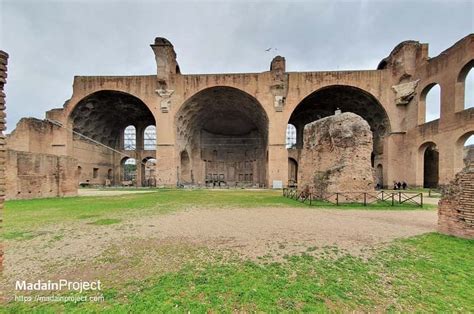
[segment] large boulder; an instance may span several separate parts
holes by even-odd
[[[299,185],[306,188],[310,188],[316,193],[322,196],[336,192],[369,192],[374,191],[374,179],[371,164],[371,155],[373,148],[372,132],[368,123],[361,117],[353,113],[347,112],[327,117],[306,125],[304,130],[303,147],[299,169]]]

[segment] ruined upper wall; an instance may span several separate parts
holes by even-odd
[[[18,123],[15,129],[8,135],[6,148],[10,150],[59,155],[66,155],[66,151],[65,149],[66,143],[61,139],[61,135],[65,130],[47,121],[34,118],[22,118]]]

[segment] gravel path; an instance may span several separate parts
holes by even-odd
[[[173,214],[162,217],[152,222],[147,220],[148,224],[153,224],[156,228],[156,236],[161,238],[176,237],[196,242],[216,244],[223,247],[235,249],[243,255],[250,257],[261,256],[277,250],[286,254],[299,252],[302,247],[311,247],[336,246],[355,254],[359,253],[362,249],[399,238],[411,236],[436,231],[437,212],[424,210],[410,211],[378,211],[356,210],[325,210],[298,208],[259,208],[252,209],[192,210]]]

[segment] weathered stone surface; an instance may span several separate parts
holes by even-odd
[[[2,226],[1,225],[3,221],[3,207],[5,195],[5,142],[5,138],[2,132],[5,130],[6,118],[6,114],[4,113],[5,107],[5,103],[4,84],[6,84],[8,56],[6,52],[0,50],[0,77],[4,79],[0,80],[0,142],[0,231]],[[0,241],[0,274],[3,268],[3,245]]]
[[[6,199],[23,199],[47,197],[68,196],[72,196],[77,195],[77,160],[71,157],[65,156],[58,156],[46,154],[23,152],[7,150],[7,161],[8,167],[6,170]]]
[[[372,140],[372,134],[368,123],[358,115],[348,112],[324,118],[307,125],[304,130],[304,143],[299,170],[299,187],[311,186],[317,194],[325,195],[336,192],[369,192],[374,190],[374,182],[371,164]]]
[[[403,83],[393,86],[392,87],[395,93],[395,103],[398,105],[406,105],[410,103],[410,102],[414,97],[416,93],[416,89],[418,85],[419,81],[420,80],[416,80],[411,82]]]
[[[442,198],[439,203],[438,210],[438,228],[439,232],[460,237],[472,239],[474,238],[474,162],[472,162],[456,175],[454,180],[450,184],[446,186]]]

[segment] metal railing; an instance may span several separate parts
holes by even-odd
[[[361,204],[365,206],[376,203],[380,203],[392,206],[404,204],[410,204],[416,206],[423,207],[423,193],[405,192],[388,192],[384,191],[364,192],[338,192],[321,195],[313,192],[288,188],[283,188],[283,196],[292,199],[311,205],[316,205],[323,201],[327,204],[320,204],[322,205],[326,205],[330,204],[338,206],[344,204]]]

